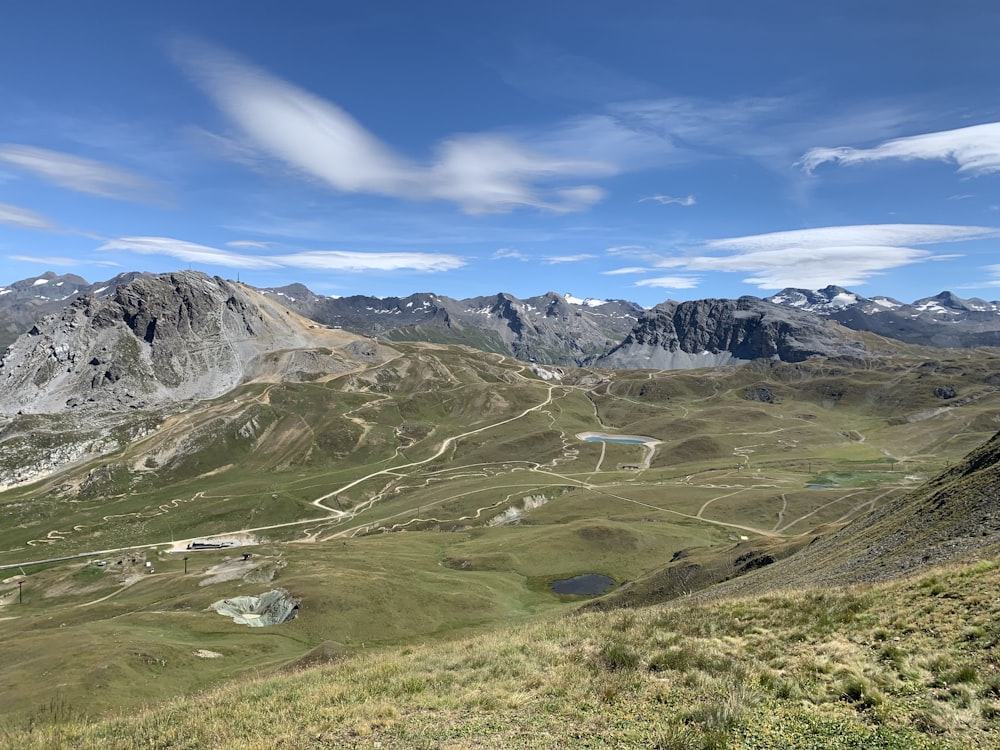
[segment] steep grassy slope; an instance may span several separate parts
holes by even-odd
[[[888,499],[872,512],[859,516],[850,523],[816,528],[795,538],[748,540],[729,549],[694,549],[677,555],[669,564],[592,605],[602,609],[649,604],[685,596],[720,581],[735,579],[698,594],[698,598],[757,595],[775,590],[882,581],[1000,545],[1000,432],[956,463],[911,492]]]
[[[984,562],[935,571],[921,577],[867,588],[826,589],[709,604],[558,618],[454,641],[386,649],[279,677],[257,678],[138,714],[91,724],[68,717],[57,725],[0,734],[4,747],[31,748],[265,747],[500,748],[614,747],[787,749],[791,748],[986,748],[1000,744],[1000,685],[993,652],[1000,637],[1000,605],[995,594],[1000,578],[996,562]]]
[[[711,593],[717,595],[738,591],[744,594],[756,593],[782,587],[799,587],[884,580],[1000,544],[1000,436],[1000,432],[983,445],[913,492],[885,503],[875,511],[859,518],[841,530],[816,537],[796,556]]]

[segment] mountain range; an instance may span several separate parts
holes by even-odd
[[[766,301],[810,312],[834,320],[851,329],[870,332],[914,344],[948,347],[1000,346],[1000,302],[975,298],[963,299],[948,291],[907,304],[889,297],[879,296],[866,298],[837,286],[829,286],[820,290],[784,289]]]
[[[318,295],[300,283],[256,292],[323,326],[392,341],[424,341],[465,345],[549,366],[595,366],[612,369],[640,368],[675,369],[709,366],[763,358],[797,361],[810,356],[849,356],[863,350],[863,341],[849,332],[868,332],[907,343],[943,347],[1000,346],[1000,302],[960,298],[948,291],[907,304],[882,296],[867,298],[833,285],[820,290],[787,289],[763,299],[748,296],[735,300],[666,301],[648,310],[625,300],[584,299],[552,292],[522,300],[505,293],[459,300],[429,293],[383,298],[367,296],[329,297]],[[8,346],[45,316],[60,313],[82,298],[111,299],[120,287],[161,277],[146,273],[127,273],[93,285],[78,276],[48,273],[0,288],[0,346]],[[225,282],[249,292],[250,286]]]
[[[372,690],[383,690],[394,721],[376,726],[329,720],[324,744],[400,747],[441,743],[428,727],[458,722],[453,708],[468,696],[468,715],[492,722],[463,729],[469,737],[491,736],[495,725],[523,726],[524,717],[562,716],[552,746],[578,745],[581,700],[600,721],[619,715],[630,732],[640,716],[667,717],[676,725],[607,746],[727,747],[753,735],[759,747],[828,747],[850,732],[846,747],[979,747],[1000,735],[1000,700],[991,650],[996,641],[1000,394],[996,349],[936,351],[874,335],[881,314],[942,344],[951,328],[971,342],[999,326],[995,304],[943,295],[908,305],[838,289],[786,290],[774,297],[665,302],[651,309],[551,293],[523,301],[506,294],[460,301],[428,294],[395,299],[321,297],[300,286],[262,290],[192,271],[128,275],[97,285],[49,274],[0,292],[14,311],[35,313],[0,361],[0,484],[3,496],[0,561],[13,574],[0,581],[6,639],[0,639],[0,679],[18,688],[0,712],[22,717],[25,733],[0,732],[0,746],[99,747],[158,743],[274,745],[276,726],[294,746],[354,675],[365,689],[339,693],[338,706],[369,722]],[[295,599],[299,617],[262,631],[219,620],[214,603],[263,596],[273,580]],[[553,581],[605,576],[615,586],[586,613],[554,617],[577,606],[554,595]],[[146,725],[69,720],[54,707],[59,701],[94,718],[172,699],[172,714],[135,712]],[[722,725],[694,714],[719,694]],[[519,668],[487,703],[478,696],[504,678],[514,653]],[[246,729],[262,704],[284,719]],[[227,679],[240,690],[184,700]],[[885,582],[965,560],[905,585]],[[560,665],[572,667],[560,684],[541,682]],[[529,696],[497,720],[507,695]],[[237,718],[201,723],[213,707]],[[549,709],[569,684],[586,686]],[[253,545],[240,562],[228,545]]]

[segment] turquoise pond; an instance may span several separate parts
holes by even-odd
[[[585,441],[590,442],[604,442],[630,444],[643,444],[647,441],[633,438],[625,438],[603,437],[592,436],[585,438]]]

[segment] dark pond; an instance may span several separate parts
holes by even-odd
[[[554,581],[549,586],[555,594],[569,595],[590,596],[602,594],[615,585],[614,579],[608,576],[599,574],[585,574]]]

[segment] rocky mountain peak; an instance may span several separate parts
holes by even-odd
[[[790,307],[821,313],[844,309],[865,302],[864,298],[842,287],[834,285],[829,285],[819,290],[814,290],[787,288],[772,296],[765,299],[765,301]]]
[[[547,317],[565,318],[575,314],[573,306],[569,304],[563,296],[553,292],[548,292],[543,297],[547,302],[544,315]]]
[[[979,312],[995,312],[1000,310],[1000,306],[993,302],[988,302],[978,298],[963,299],[949,291],[944,291],[936,295],[915,301],[913,306],[924,311],[935,311],[939,310],[954,311],[962,313]]]
[[[14,282],[10,287],[3,288],[0,293],[14,294],[18,297],[45,300],[60,300],[67,299],[90,285],[86,280],[74,274],[57,275],[53,271],[48,271],[39,276]]]
[[[151,407],[177,400],[214,397],[229,390],[248,376],[256,359],[266,351],[294,346],[305,342],[302,322],[248,287],[192,271],[137,278],[118,287],[109,298],[82,297],[59,312],[43,318],[11,346],[0,363],[0,412],[58,412],[66,409],[91,407],[109,410]]]
[[[303,284],[299,283],[293,283],[281,287],[261,290],[266,295],[278,298],[284,304],[292,303],[307,304],[314,304],[323,299]]]
[[[812,356],[835,356],[856,354],[863,350],[863,345],[846,337],[843,330],[834,328],[812,314],[747,296],[737,300],[709,299],[678,303],[670,302],[659,305],[643,314],[623,342],[597,361],[597,365],[616,369],[627,368],[683,369],[720,365],[761,358],[800,361]]]

